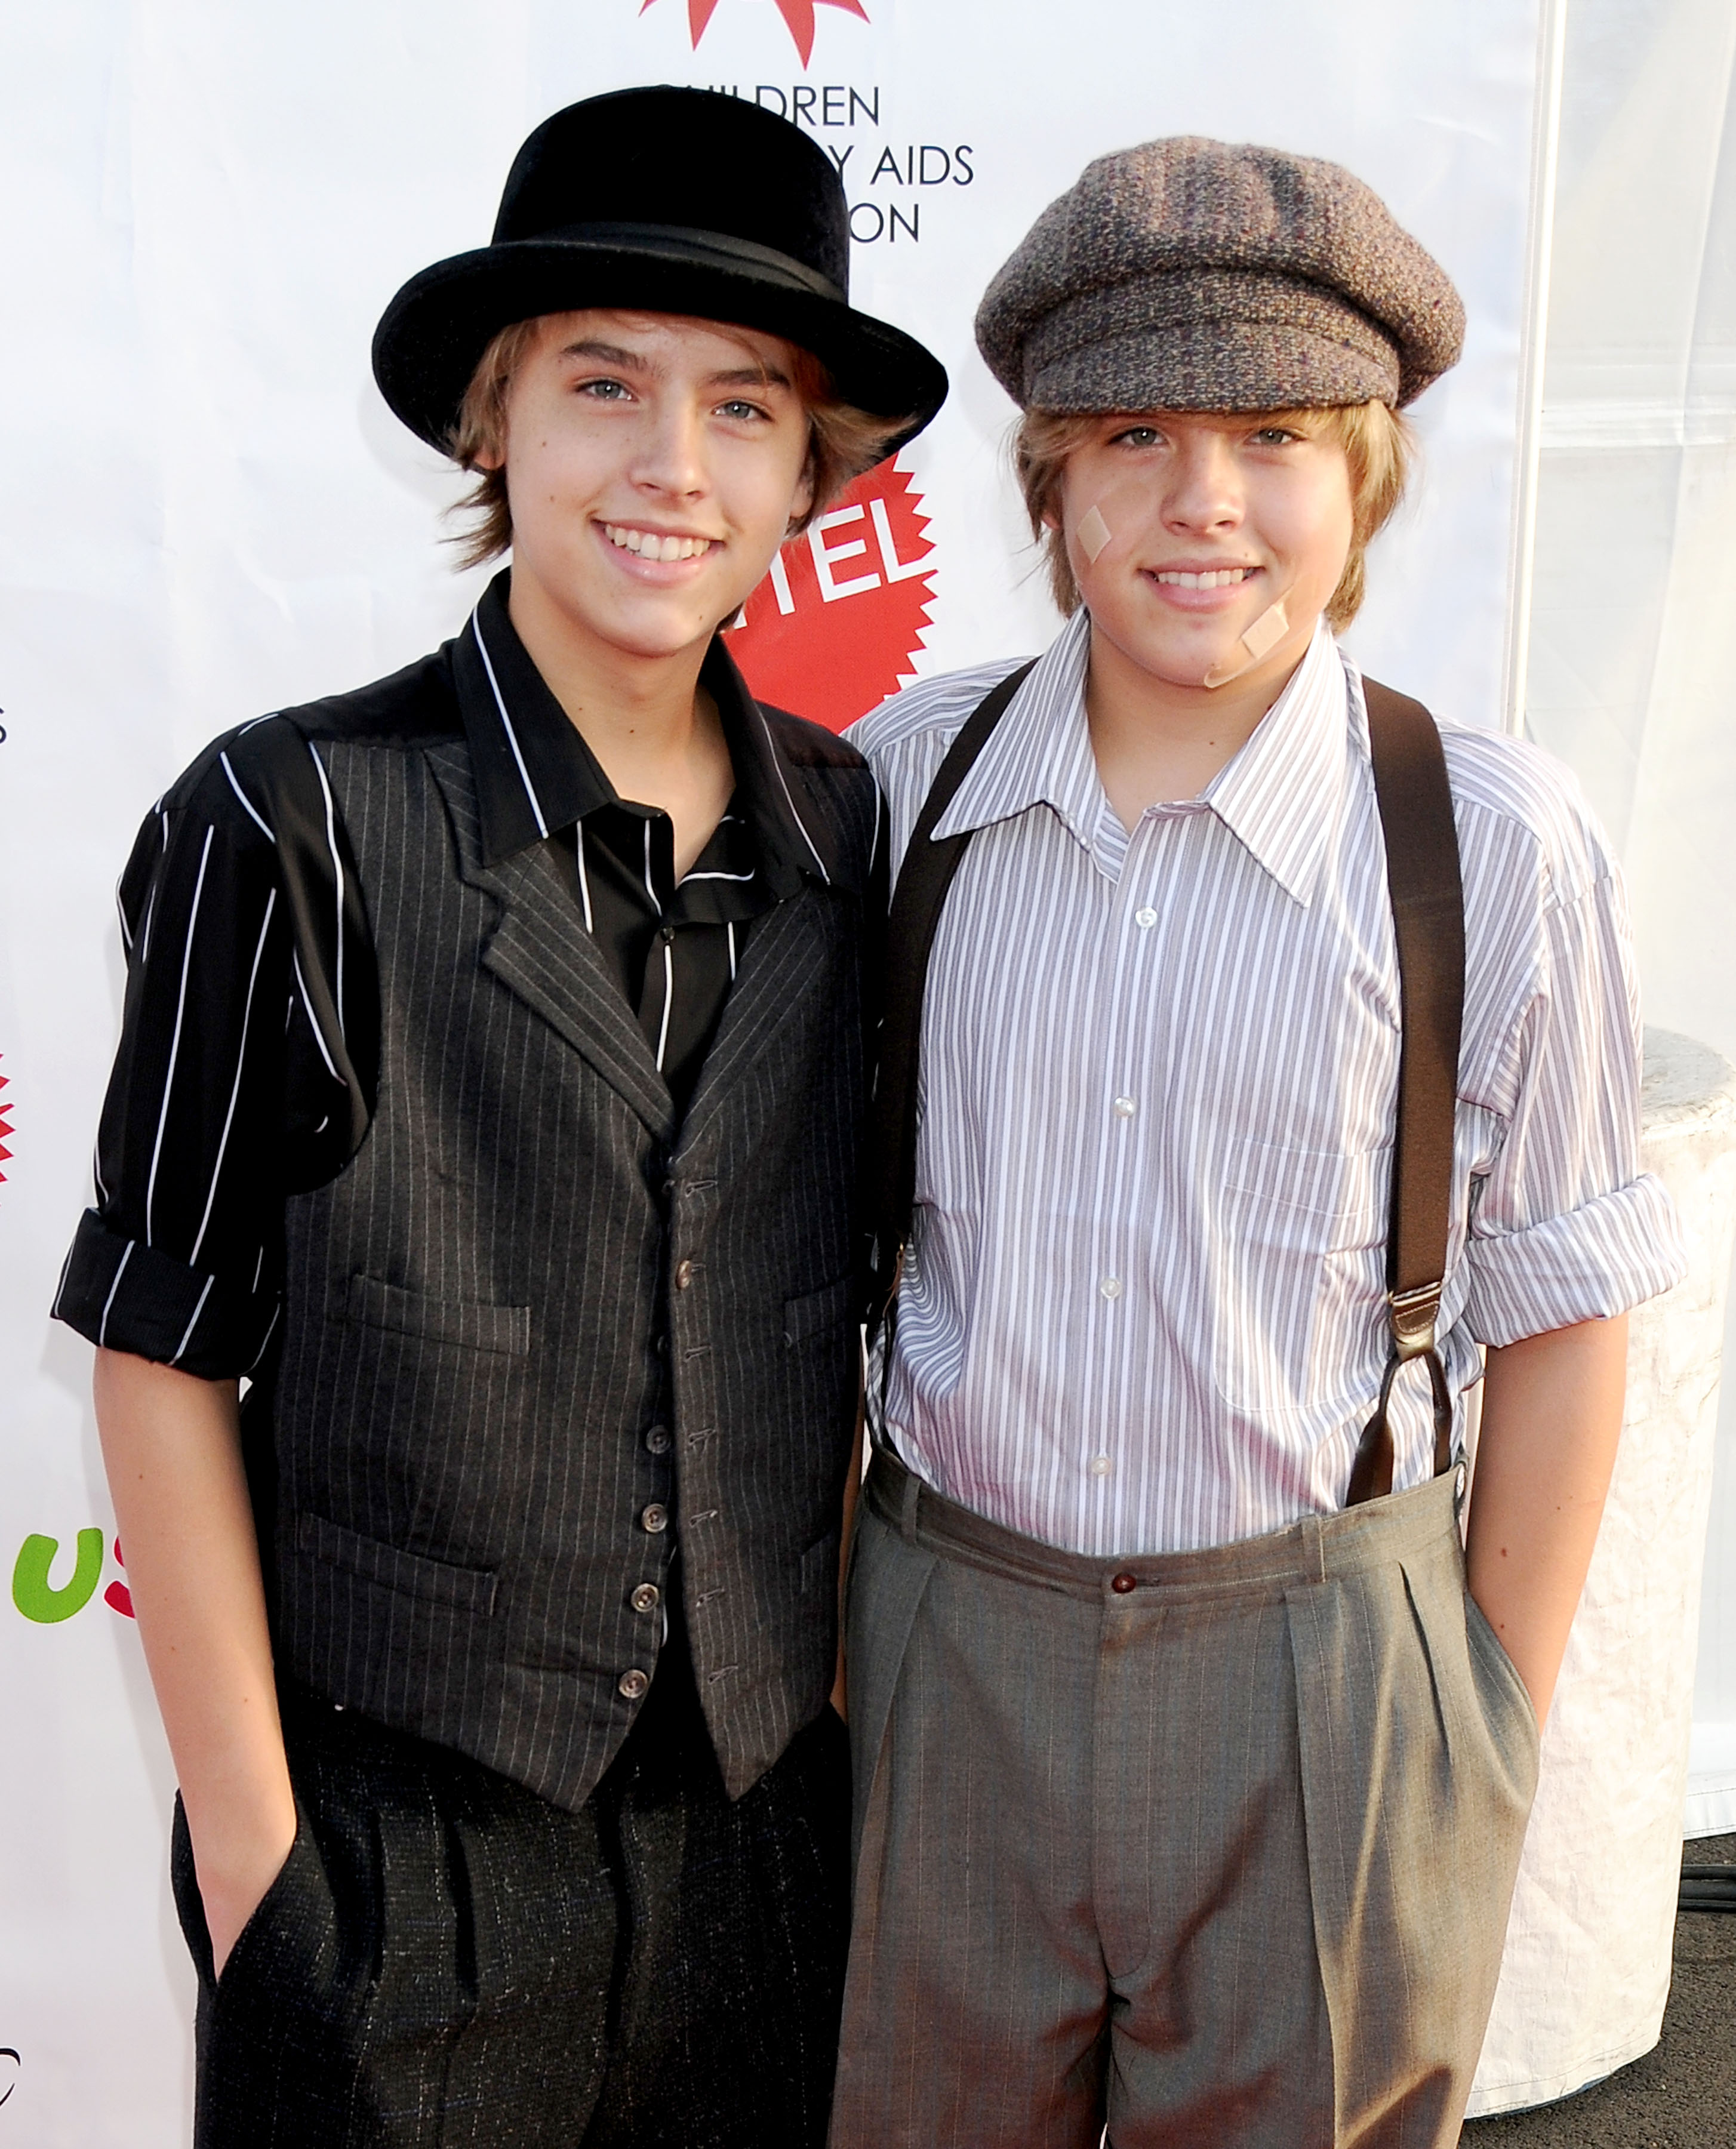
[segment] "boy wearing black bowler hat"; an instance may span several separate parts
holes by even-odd
[[[513,165],[491,244],[425,270],[389,306],[374,345],[380,389],[405,424],[476,473],[474,557],[513,556],[451,642],[386,681],[251,723],[212,744],[151,812],[121,887],[129,969],[123,1036],[100,1129],[97,1205],[81,1222],[55,1310],[98,1345],[98,1415],[143,1638],[178,1769],[175,1894],[199,1974],[198,2143],[745,2145],[824,2139],[845,1940],[847,1765],[832,1686],[839,1523],[852,1445],[865,1253],[853,1190],[865,1090],[863,924],[883,908],[875,790],[861,758],[825,731],[753,702],[717,637],[789,533],[934,414],[945,375],[919,345],[849,307],[843,189],[824,153],[790,124],[728,98],[664,88],[589,99],[538,128]]]

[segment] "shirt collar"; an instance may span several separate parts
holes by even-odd
[[[491,581],[451,649],[454,680],[479,793],[483,860],[491,867],[620,798],[596,757],[545,682],[513,627],[507,608],[510,569]],[[831,883],[839,878],[838,862],[823,828],[804,798],[804,785],[719,638],[714,637],[699,676],[717,702],[736,778],[732,805],[748,826],[767,885],[780,899],[798,892],[805,877]]]
[[[1304,908],[1310,903],[1338,818],[1346,778],[1347,736],[1368,754],[1359,692],[1349,692],[1350,668],[1322,618],[1297,670],[1245,745],[1208,785],[1200,796],[1267,873]]]
[[[1091,849],[1099,813],[1108,807],[1089,740],[1084,707],[1084,687],[1089,648],[1089,616],[1081,608],[1026,677],[933,833],[936,839],[979,829],[1044,803],[1050,807],[1083,847]]]
[[[1322,620],[1295,673],[1246,743],[1207,786],[1197,803],[1212,810],[1257,861],[1300,904],[1308,904],[1323,861],[1343,786],[1346,735],[1367,756],[1366,729],[1356,677]],[[1081,608],[1034,667],[933,831],[936,839],[979,828],[1044,803],[1050,807],[1088,852],[1108,804],[1091,747],[1084,703],[1090,632],[1089,615]]]

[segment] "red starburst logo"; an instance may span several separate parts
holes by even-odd
[[[8,1159],[12,1153],[5,1145],[7,1137],[13,1132],[7,1115],[8,1108],[3,1102],[0,1102],[0,1160]],[[0,1074],[0,1090],[8,1085],[8,1078]],[[3,1181],[6,1174],[0,1170],[0,1181]]]
[[[797,46],[804,70],[808,66],[815,35],[815,5],[832,7],[865,22],[870,20],[860,0],[773,0]],[[687,0],[687,13],[692,46],[696,50],[720,0]],[[640,13],[647,12],[655,0],[642,0]]]
[[[888,460],[858,479],[830,509],[783,549],[742,610],[742,624],[730,630],[730,650],[757,697],[841,731],[914,676],[913,662],[929,621],[936,559],[920,502],[907,473]]]

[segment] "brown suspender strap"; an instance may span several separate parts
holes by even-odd
[[[1452,1465],[1452,1405],[1435,1336],[1448,1246],[1455,1105],[1464,993],[1465,950],[1462,885],[1451,794],[1438,727],[1425,707],[1365,678],[1374,781],[1383,835],[1401,988],[1401,1039],[1387,1258],[1391,1347],[1376,1412],[1363,1432],[1350,1480],[1347,1506],[1383,1496],[1391,1489],[1395,1452],[1386,1416],[1392,1382],[1401,1366],[1416,1356],[1426,1359],[1432,1392],[1437,1476]]]
[[[868,1331],[871,1341],[891,1306],[914,1203],[921,1028],[930,952],[946,895],[970,839],[969,833],[933,842],[935,827],[1036,660],[1031,660],[1002,681],[976,708],[954,739],[933,781],[904,852],[892,902],[888,931],[883,1024],[871,1125],[873,1285]]]
[[[1447,1252],[1455,1100],[1465,972],[1462,893],[1450,789],[1437,727],[1422,705],[1365,679],[1375,786],[1384,838],[1401,986],[1401,1038],[1387,1262],[1391,1347],[1376,1412],[1361,1435],[1346,1504],[1353,1505],[1391,1492],[1394,1457],[1386,1408],[1398,1368],[1415,1356],[1427,1359],[1433,1395],[1437,1474],[1452,1467],[1452,1405],[1434,1336]],[[889,919],[884,1017],[872,1128],[875,1266],[870,1336],[892,1313],[899,1265],[914,1205],[920,1034],[928,960],[941,911],[970,833],[933,841],[932,833],[1030,668],[1029,664],[1004,680],[973,712],[944,758],[903,854]]]

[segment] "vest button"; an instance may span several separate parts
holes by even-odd
[[[1133,1573],[1123,1572],[1116,1574],[1112,1579],[1110,1586],[1114,1592],[1120,1594],[1130,1593],[1137,1588],[1137,1578]]]
[[[672,1444],[672,1437],[669,1428],[659,1423],[650,1427],[645,1435],[645,1445],[650,1453],[660,1456],[669,1452]]]
[[[623,1698],[632,1702],[636,1702],[644,1698],[649,1689],[651,1683],[649,1677],[642,1669],[633,1668],[623,1673],[617,1681],[618,1691]]]
[[[663,1532],[667,1527],[669,1517],[666,1507],[660,1503],[652,1502],[642,1510],[640,1518],[643,1528],[649,1533],[656,1534]]]
[[[636,1613],[647,1613],[657,1608],[660,1601],[660,1592],[657,1585],[648,1583],[642,1583],[633,1589],[629,1601]]]
[[[674,1281],[677,1290],[684,1291],[692,1285],[694,1271],[694,1263],[689,1259],[682,1259],[677,1266],[674,1271]]]

